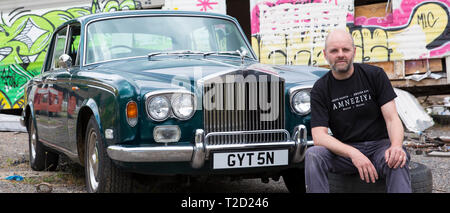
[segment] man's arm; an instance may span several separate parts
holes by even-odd
[[[400,166],[401,168],[405,165],[406,161],[406,154],[402,147],[404,135],[404,131],[402,123],[398,115],[394,99],[381,106],[381,110],[385,120],[388,133],[391,144],[390,148],[385,152],[385,159],[388,164],[389,168],[396,168]]]
[[[374,183],[378,179],[378,175],[375,168],[369,159],[357,149],[340,141],[334,137],[329,135],[326,127],[319,126],[312,128],[312,134],[315,145],[319,146],[323,146],[328,149],[332,152],[338,155],[343,157],[350,158],[355,166],[358,170],[360,175],[360,178],[368,183],[371,181]]]

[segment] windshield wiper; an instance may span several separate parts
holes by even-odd
[[[201,54],[206,54],[203,52],[187,50],[180,50],[182,51],[177,51],[161,52],[153,52],[148,54],[148,58],[150,58],[154,56],[161,55],[173,55],[171,54],[178,55],[184,55]]]
[[[238,56],[242,57],[251,58],[250,55],[249,57],[246,51],[241,53],[242,52],[240,52],[236,50],[237,51],[222,51],[212,52],[208,52],[203,54],[204,57],[210,55],[229,55]]]

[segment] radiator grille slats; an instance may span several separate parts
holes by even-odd
[[[251,78],[237,76],[220,76],[215,79],[204,83],[204,99],[203,103],[204,107],[204,124],[205,134],[213,132],[225,132],[246,131],[284,129],[285,122],[284,118],[285,114],[284,109],[285,98],[284,93],[284,80],[277,77],[273,77],[269,75],[262,75],[260,74]],[[259,133],[257,134],[233,135],[220,135],[209,137],[208,145],[237,144],[243,144],[267,142],[275,142],[288,140],[284,133]]]

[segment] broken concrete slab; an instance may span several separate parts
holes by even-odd
[[[4,114],[0,114],[0,131],[20,132],[27,132],[26,128],[20,124],[20,116],[14,115]]]

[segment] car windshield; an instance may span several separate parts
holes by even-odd
[[[163,53],[190,54],[204,54],[204,56],[214,54],[218,55],[237,51],[242,52],[250,52],[246,43],[236,25],[232,22],[224,19],[204,17],[168,16],[154,16],[150,17],[138,17],[120,18],[97,21],[88,25],[87,32],[85,64],[130,57],[163,55]]]

